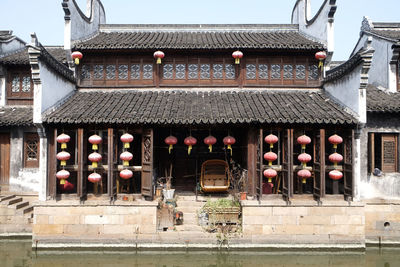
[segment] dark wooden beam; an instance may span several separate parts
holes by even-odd
[[[49,136],[48,151],[49,151],[48,156],[48,164],[47,191],[47,195],[51,197],[53,199],[55,199],[57,192],[57,187],[56,189],[57,183],[56,175],[57,169],[57,161],[56,157],[57,151],[57,140],[56,142],[57,134],[57,129],[53,129],[55,130],[50,130]]]

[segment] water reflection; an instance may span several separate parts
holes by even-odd
[[[338,253],[316,252],[311,251],[307,252],[275,252],[261,251],[257,252],[251,251],[232,251],[228,252],[208,251],[174,252],[174,251],[105,251],[98,250],[92,251],[83,251],[65,252],[61,251],[51,252],[47,252],[41,251],[37,253],[31,250],[31,241],[0,241],[0,266],[13,266],[21,267],[25,266],[56,267],[79,267],[84,266],[97,267],[110,266],[117,267],[128,266],[163,267],[177,267],[186,266],[195,267],[200,266],[219,267],[232,266],[236,267],[255,266],[293,267],[334,266],[352,267],[356,266],[381,267],[400,266],[400,250],[396,249],[368,249],[365,253],[361,252],[346,252]]]

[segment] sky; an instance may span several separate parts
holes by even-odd
[[[106,21],[110,24],[221,24],[250,23],[285,24],[290,23],[292,10],[296,0],[249,0],[245,1],[233,0],[203,0],[199,1],[183,0],[102,0],[106,13]],[[64,13],[61,6],[62,0],[0,0],[0,30],[13,30],[14,34],[29,43],[31,32],[36,32],[40,42],[45,45],[63,45]],[[367,16],[374,22],[400,22],[400,0],[336,0],[337,10],[335,17],[335,51],[333,60],[346,60],[352,51],[359,37],[360,28],[363,16]],[[318,9],[324,0],[311,0],[311,6],[313,15]],[[86,11],[86,0],[76,0],[82,10]]]

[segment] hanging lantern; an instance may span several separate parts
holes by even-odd
[[[92,149],[94,150],[98,150],[98,143],[99,145],[102,141],[102,138],[99,136],[95,134],[95,135],[90,136],[88,140],[89,140],[89,141],[92,145]]]
[[[342,172],[341,172],[337,170],[333,170],[329,172],[329,177],[333,180],[340,180],[343,176]]]
[[[310,171],[306,169],[301,169],[303,170],[299,170],[297,173],[298,177],[300,177],[302,179],[302,183],[304,184],[306,183],[306,179],[310,178],[312,175]]]
[[[264,140],[264,141],[270,145],[270,148],[274,148],[273,147],[276,142],[278,142],[278,138],[277,136],[273,134],[270,134],[266,136]]]
[[[171,135],[167,137],[166,136],[165,140],[164,140],[167,145],[169,145],[169,149],[168,150],[170,155],[172,148],[173,150],[173,144],[174,146],[177,142],[177,138],[174,136]]]
[[[56,178],[60,180],[60,184],[63,185],[66,183],[66,178],[67,180],[70,176],[70,175],[69,171],[63,169],[63,170],[58,171],[56,174]]]
[[[197,139],[191,136],[189,136],[190,137],[186,137],[184,140],[184,142],[188,147],[189,145],[188,151],[188,155],[190,155],[192,148],[192,146],[196,144],[197,143]]]
[[[320,61],[319,62],[318,68],[321,68],[322,70],[323,66],[323,62],[326,58],[327,56],[325,51],[320,51],[316,53],[315,56],[316,59]]]
[[[157,61],[156,60],[156,64],[161,64],[162,57],[163,59],[165,55],[164,52],[160,51],[156,51],[155,53],[154,51],[153,57],[154,55],[154,59],[155,57]]]
[[[101,154],[97,153],[98,152],[95,152],[91,153],[88,157],[88,159],[92,162],[92,166],[93,168],[97,168],[98,166],[98,161],[99,163],[102,159],[102,158]]]
[[[305,149],[307,144],[310,144],[311,142],[311,138],[306,135],[303,135],[297,138],[298,145],[299,144],[300,144],[302,149]]]
[[[336,149],[337,149],[337,145],[342,143],[343,141],[342,137],[341,137],[336,134],[333,135],[328,138],[328,140],[332,145],[333,143],[333,148]]]
[[[74,61],[76,65],[79,65],[79,60],[82,59],[83,55],[81,52],[77,51],[76,51],[72,53],[71,56]]]
[[[210,135],[211,136],[209,136],[204,139],[204,143],[209,146],[209,152],[212,152],[212,145],[214,145],[217,141],[218,140],[214,137]]]
[[[123,134],[120,138],[121,142],[123,142],[124,146],[124,148],[130,148],[130,144],[134,139],[134,138],[131,134],[127,133]]]
[[[268,152],[264,154],[264,159],[268,161],[270,163],[267,165],[272,166],[272,162],[276,160],[277,158],[277,154],[273,152]]]
[[[131,153],[127,151],[126,151],[122,153],[121,152],[120,159],[123,160],[123,166],[129,166],[129,161],[132,160],[133,156],[132,153]]]
[[[232,155],[232,149],[231,145],[235,144],[236,142],[235,138],[231,136],[227,136],[223,139],[223,143],[228,146],[229,151],[230,149],[231,157]]]
[[[339,162],[343,161],[343,156],[338,153],[334,152],[336,153],[334,153],[330,155],[329,156],[329,161],[333,162],[334,163],[334,167],[336,168]]]
[[[301,153],[298,157],[298,159],[301,163],[302,161],[302,165],[304,169],[305,168],[307,163],[312,159],[311,155],[310,155],[306,153]]]
[[[56,138],[57,142],[61,144],[61,149],[65,149],[67,148],[67,144],[70,140],[70,136],[66,134],[63,133]]]
[[[71,191],[75,188],[74,184],[71,183],[66,180],[65,183],[66,184],[60,184],[60,189],[63,191]]]
[[[263,173],[265,177],[268,178],[268,182],[270,183],[272,182],[272,178],[276,177],[277,175],[277,171],[271,168],[265,170],[264,171]]]
[[[101,181],[102,178],[100,174],[96,173],[92,173],[88,176],[88,180],[93,183],[95,183]]]
[[[65,151],[60,151],[62,152],[59,152],[56,156],[57,159],[61,161],[60,165],[62,166],[66,166],[66,161],[70,159],[70,153],[69,153]]]
[[[121,171],[120,174],[119,174],[122,179],[128,179],[132,177],[133,176],[133,172],[131,170],[125,169]]]
[[[232,56],[235,60],[235,64],[240,64],[240,60],[243,56],[243,53],[240,51],[238,50],[232,53]]]

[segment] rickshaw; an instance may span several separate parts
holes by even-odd
[[[222,192],[227,192],[230,185],[230,177],[228,163],[223,160],[213,159],[215,160],[208,160],[203,163],[201,167],[201,171],[200,184],[202,191],[207,193]]]

